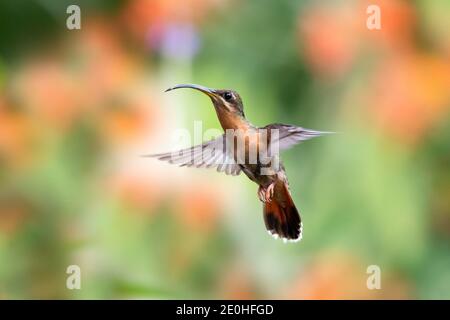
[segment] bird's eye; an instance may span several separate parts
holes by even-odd
[[[226,92],[223,94],[223,98],[227,101],[230,101],[233,97],[232,93],[230,92]]]

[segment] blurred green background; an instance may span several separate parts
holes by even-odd
[[[297,1],[242,0],[18,1],[0,1],[0,298],[121,299],[139,298],[162,299],[196,298],[271,299],[402,299],[450,299],[450,2],[445,0]],[[190,90],[164,94],[164,89],[175,84],[192,82],[216,88],[233,88],[243,96],[246,116],[256,125],[283,122],[320,130],[335,130],[341,134],[312,140],[283,153],[294,199],[304,219],[304,238],[300,243],[286,244],[267,235],[262,218],[262,207],[256,195],[257,186],[242,175],[234,178],[209,170],[179,168],[139,155],[174,150],[173,131],[183,127],[193,134],[194,120],[203,120],[203,129],[220,128],[210,100]],[[81,30],[66,29],[66,7],[72,3],[81,6]],[[366,26],[368,4],[380,5],[382,29],[370,31]],[[77,264],[81,269],[81,290],[66,289],[66,267]],[[367,266],[378,265],[381,269],[381,290],[367,290]]]

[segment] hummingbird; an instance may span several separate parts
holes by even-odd
[[[269,234],[276,238],[281,238],[285,242],[296,242],[302,239],[303,233],[303,224],[299,213],[292,198],[286,173],[285,168],[280,159],[279,152],[290,148],[300,142],[332,132],[312,130],[293,125],[277,123],[271,124],[264,127],[257,127],[250,123],[245,117],[242,99],[236,91],[228,89],[214,89],[194,84],[180,84],[167,89],[166,92],[182,88],[190,88],[206,94],[211,100],[221,126],[225,133],[219,137],[198,145],[178,151],[148,155],[164,161],[181,166],[204,168],[215,167],[218,172],[223,172],[228,175],[238,175],[242,172],[251,180],[258,185],[257,196],[263,204],[263,216],[266,228]]]

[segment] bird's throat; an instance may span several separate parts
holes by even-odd
[[[246,119],[241,115],[234,112],[229,112],[231,111],[216,108],[216,112],[220,123],[224,131],[228,129],[241,130],[246,130],[250,128],[251,126],[247,119]]]

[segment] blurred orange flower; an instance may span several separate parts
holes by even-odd
[[[258,294],[254,282],[249,275],[249,272],[245,270],[245,266],[239,265],[228,267],[219,284],[218,285],[218,290],[220,294],[221,299],[232,300],[243,300],[258,299]]]
[[[376,0],[372,1],[352,2],[345,1],[329,3],[315,3],[302,12],[298,19],[299,48],[301,53],[310,64],[313,71],[319,75],[328,76],[338,76],[348,72],[362,50],[364,46],[377,50],[382,49],[395,50],[411,47],[415,23],[415,15],[412,5],[406,1],[400,0]],[[368,5],[379,5],[381,12],[381,30],[367,30],[366,21],[369,16],[366,12]]]
[[[362,17],[360,25],[362,33],[361,36],[365,43],[371,47],[376,46],[382,49],[396,50],[407,49],[412,47],[417,17],[411,2],[404,0],[365,0],[359,2],[357,9],[360,17]],[[375,5],[379,6],[381,13],[381,29],[377,30],[369,30],[366,26],[366,19],[370,15],[366,14],[366,10],[369,5]]]
[[[71,67],[71,70],[79,86],[79,95],[82,99],[80,104],[91,106],[98,106],[107,102],[126,90],[133,84],[138,74],[138,68],[136,64],[136,60],[131,50],[127,50],[119,35],[121,34],[109,23],[100,19],[92,20],[86,22],[80,34],[67,42],[67,52],[65,58]]]
[[[21,105],[28,109],[36,120],[41,121],[47,125],[51,125],[61,129],[67,128],[81,113],[78,103],[78,93],[75,81],[71,75],[66,72],[60,62],[52,58],[37,59],[26,64],[19,72],[15,89],[15,95]]]
[[[178,213],[183,223],[195,229],[199,229],[205,232],[210,231],[214,226],[222,207],[222,201],[219,192],[214,190],[213,188],[208,187],[206,183],[203,184],[197,183],[196,184],[192,184],[190,188],[187,188],[180,193],[179,200],[176,204],[176,212]]]
[[[439,122],[450,106],[450,64],[436,56],[421,54],[396,55],[384,62],[375,75],[373,88],[374,92],[369,95],[370,114],[374,116],[375,121],[381,129],[397,138],[401,141],[413,144],[419,141],[435,123]]]
[[[382,281],[380,290],[369,290],[366,283],[368,275],[366,271],[367,266],[355,257],[345,253],[339,252],[329,252],[318,256],[301,274],[297,281],[290,288],[286,297],[289,299],[407,299],[410,295],[410,289],[406,282],[398,276],[394,277],[388,274],[382,268]]]
[[[345,3],[338,5],[322,4],[315,4],[308,8],[298,17],[298,31],[300,42],[300,52],[311,65],[313,71],[320,75],[340,75],[349,69],[356,55],[356,50],[358,49],[359,31],[358,21],[355,17],[355,9],[350,3]]]
[[[18,201],[12,201],[3,199],[0,203],[0,233],[8,235],[12,235],[19,230],[19,229],[27,219],[29,217],[30,213],[25,203]]]
[[[177,24],[197,24],[204,20],[207,14],[214,4],[214,1],[208,0],[190,0],[184,1],[181,5],[180,1],[174,0],[132,0],[126,7],[123,14],[123,21],[133,35],[145,43],[150,34],[156,37],[163,32],[167,25],[174,23]]]
[[[13,94],[19,104],[32,112],[34,120],[41,121],[41,125],[53,127],[61,131],[67,130],[74,122],[87,115],[93,110],[98,109],[112,100],[129,88],[136,75],[136,69],[132,57],[124,49],[123,45],[112,27],[98,19],[95,23],[87,20],[81,32],[75,34],[62,44],[60,49],[50,54],[42,55],[25,63],[15,78],[13,89]]]
[[[103,113],[99,117],[101,118],[98,124],[101,133],[106,144],[119,145],[119,146],[124,144],[133,142],[135,138],[140,137],[149,128],[153,121],[152,116],[152,108],[147,105],[147,102],[142,102],[142,104],[131,104],[121,107],[105,109]]]
[[[8,110],[5,104],[0,101],[0,159],[10,166],[19,166],[28,162],[33,154],[31,134],[32,136],[31,124],[28,118],[22,113]]]
[[[127,212],[144,212],[148,214],[152,213],[154,208],[161,202],[163,196],[161,190],[152,181],[151,177],[141,174],[142,175],[125,170],[125,172],[116,173],[113,177],[107,178],[104,182],[105,190],[117,200],[126,207],[132,208],[134,210],[127,210]]]

